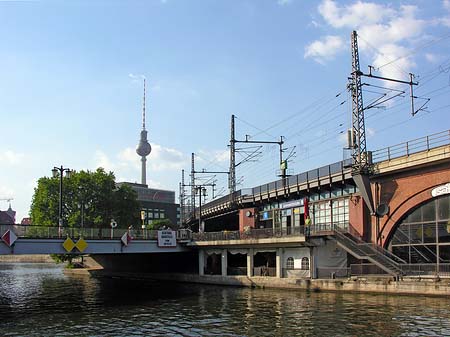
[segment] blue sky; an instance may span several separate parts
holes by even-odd
[[[400,97],[366,113],[367,147],[373,150],[449,129],[450,89],[450,1],[315,1],[293,0],[201,1],[164,0],[143,1],[0,1],[0,115],[2,123],[0,149],[0,198],[13,197],[12,205],[18,212],[17,221],[27,215],[34,187],[39,176],[50,175],[52,167],[62,165],[77,170],[103,167],[114,172],[119,181],[139,181],[139,157],[134,153],[141,125],[142,95],[142,74],[148,81],[147,127],[153,150],[148,159],[147,179],[150,186],[178,191],[182,168],[189,174],[191,151],[196,153],[196,169],[228,170],[229,127],[231,114],[236,114],[236,133],[239,140],[250,134],[254,140],[275,140],[285,135],[287,149],[295,148],[295,156],[289,164],[294,174],[342,159],[343,133],[349,126],[351,106],[346,87],[351,68],[350,32],[357,29],[359,36],[361,69],[367,73],[367,65],[376,66],[378,75],[407,79],[409,71],[416,75],[419,86],[415,89],[418,96],[431,98],[426,110],[411,117],[408,97]],[[257,161],[240,165],[237,170],[238,188],[251,187],[276,179],[278,153],[276,146],[266,146]],[[366,103],[388,89],[379,88],[365,92]],[[217,175],[218,193],[226,191],[226,178]],[[365,79],[365,83],[393,89],[392,83],[370,81]],[[7,203],[0,200],[0,209],[7,209]]]

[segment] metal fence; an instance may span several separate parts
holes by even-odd
[[[156,230],[139,229],[97,228],[74,228],[68,227],[46,226],[18,225],[0,225],[0,237],[8,230],[13,231],[18,238],[49,239],[58,239],[69,237],[73,238],[82,237],[85,239],[120,239],[127,232],[133,239],[146,240],[156,240],[158,231]],[[181,239],[186,239],[190,237],[190,233],[185,230],[177,234],[177,238]]]
[[[350,276],[350,268],[346,268],[328,267],[319,267],[321,268],[316,268],[316,272],[317,278],[327,278],[331,279],[340,278],[345,278]]]
[[[214,232],[192,233],[192,239],[196,241],[211,241],[234,240],[249,240],[253,239],[274,238],[280,237],[299,236],[304,236],[304,227],[292,227],[290,228],[271,228],[255,229],[251,228],[247,230],[243,231],[228,231]]]
[[[274,267],[267,267],[263,266],[261,267],[254,267],[253,270],[253,275],[256,276],[266,276],[275,277],[276,275],[276,268]]]
[[[448,131],[441,132],[399,144],[374,151],[372,153],[372,158],[373,162],[380,162],[385,160],[389,160],[400,157],[409,155],[423,151],[428,151],[431,149],[441,146],[450,144],[450,130],[446,130]]]
[[[360,264],[351,264],[349,269],[350,271],[350,275],[356,276],[371,275],[388,275],[385,271],[376,265],[372,263],[362,263]]]
[[[442,263],[438,264],[432,263],[434,264],[403,264],[399,266],[406,275],[417,276],[441,276],[450,277],[450,263]]]

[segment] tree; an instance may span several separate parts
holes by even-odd
[[[102,167],[93,172],[87,171],[74,172],[70,177],[63,177],[63,207],[64,225],[71,227],[80,227],[82,223],[85,228],[92,227],[108,228],[113,217],[118,224],[119,228],[126,228],[130,225],[139,223],[139,205],[136,192],[130,187],[126,185],[116,186],[115,177],[112,172],[106,173]],[[59,188],[59,177],[55,178],[42,177],[38,181],[32,200],[30,215],[34,224],[45,226],[56,226],[58,222]]]
[[[151,224],[148,227],[148,229],[157,230],[171,228],[173,228],[173,225],[170,219],[161,219],[157,220],[153,220]]]

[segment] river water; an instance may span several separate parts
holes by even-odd
[[[50,264],[15,264],[0,264],[0,336],[210,336],[322,336],[450,336],[450,297],[446,298],[333,293],[310,293],[302,291],[271,290],[179,284],[157,283],[140,280],[127,280],[103,278],[95,279],[84,276],[65,276],[61,267]]]

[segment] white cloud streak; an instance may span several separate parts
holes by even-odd
[[[294,1],[292,0],[277,0],[277,4],[281,6],[285,6],[289,5]]]
[[[333,58],[335,55],[345,48],[343,39],[341,37],[334,35],[329,35],[324,37],[320,40],[315,41],[308,45],[305,49],[304,58],[313,58],[317,62],[322,64],[326,61]]]
[[[0,152],[0,161],[4,164],[12,165],[16,165],[21,164],[25,156],[24,154],[15,152],[11,150],[5,150],[7,151]]]

